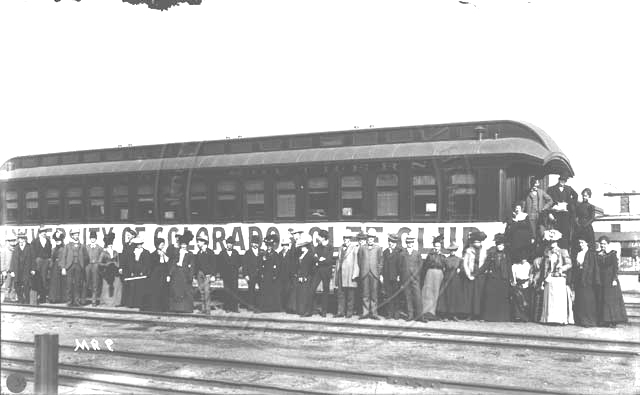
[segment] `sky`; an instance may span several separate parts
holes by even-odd
[[[353,129],[483,120],[508,119],[527,121],[545,130],[568,156],[577,175],[569,182],[577,191],[589,186],[594,192],[593,202],[607,211],[617,208],[603,193],[640,190],[640,176],[636,175],[640,150],[640,130],[634,116],[639,110],[640,62],[638,51],[640,1],[470,0],[470,5],[451,0],[415,1],[205,1],[199,6],[182,5],[163,12],[114,0],[0,1],[0,132],[0,163],[18,155],[133,145]]]

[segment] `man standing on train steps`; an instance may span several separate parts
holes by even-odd
[[[31,243],[31,246],[34,254],[36,275],[39,277],[38,281],[40,281],[42,289],[39,296],[39,302],[42,303],[46,302],[46,298],[48,287],[48,277],[49,267],[51,263],[52,245],[50,240],[46,234],[46,230],[42,226],[38,231],[38,238]]]
[[[210,282],[211,280],[215,281],[215,254],[208,246],[209,242],[209,238],[207,234],[202,233],[196,237],[197,247],[198,251],[195,256],[195,272],[202,303],[202,311],[205,312],[205,305],[209,302],[205,300],[205,288],[210,286]]]
[[[375,244],[376,236],[376,231],[371,228],[367,234],[367,244],[359,249],[359,255],[360,277],[362,284],[362,295],[363,311],[361,319],[366,318],[379,319],[377,311],[377,306],[378,286],[381,279],[380,273],[382,272],[383,261],[382,260],[382,248]]]
[[[553,206],[553,199],[544,191],[540,189],[540,181],[536,178],[530,178],[530,189],[525,199],[523,211],[527,213],[527,218],[529,221],[531,231],[534,236],[536,242],[540,242],[544,229],[540,229],[542,220],[541,216]]]
[[[315,296],[318,285],[322,282],[323,290],[321,304],[321,316],[325,318],[328,307],[328,302],[330,290],[330,284],[333,265],[333,249],[329,242],[329,233],[325,230],[318,231],[319,243],[314,252],[315,261],[315,265],[311,287]]]
[[[87,300],[86,293],[91,292],[91,298],[92,306],[97,306],[99,298],[99,282],[100,282],[98,269],[99,265],[100,257],[102,255],[103,249],[100,245],[97,244],[97,235],[96,231],[91,231],[89,236],[90,242],[87,246],[87,250],[89,258],[89,262],[85,269],[85,280],[86,286],[84,289],[85,295],[82,299]]]
[[[250,241],[250,248],[245,253],[242,260],[242,272],[247,282],[248,287],[247,308],[252,311],[257,311],[256,304],[256,287],[258,283],[258,260],[261,254],[260,248],[261,241],[259,237],[255,235],[252,235]]]
[[[62,262],[62,275],[66,277],[66,288],[69,295],[68,299],[70,306],[80,306],[79,299],[81,298],[82,288],[81,282],[83,275],[83,269],[85,265],[89,260],[88,253],[84,245],[80,244],[79,237],[80,230],[73,228],[70,232],[71,241],[64,247]]]
[[[394,234],[388,234],[388,248],[383,251],[383,267],[382,274],[386,308],[386,314],[387,318],[399,319],[400,315],[400,302],[399,304],[400,290],[399,278],[400,274],[400,264],[402,248],[398,246],[399,237]]]

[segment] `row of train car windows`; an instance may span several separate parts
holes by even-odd
[[[17,189],[6,189],[4,196],[4,220],[9,223],[17,222],[106,220],[121,221],[156,221],[167,222],[187,220],[194,222],[215,219],[241,219],[258,220],[270,217],[283,220],[299,218],[320,219],[329,217],[346,219],[371,217],[380,218],[398,217],[401,209],[401,196],[399,176],[394,173],[376,174],[373,185],[367,185],[363,175],[342,175],[336,179],[337,194],[330,184],[330,177],[324,176],[309,177],[303,183],[292,179],[276,180],[273,185],[265,185],[264,179],[244,180],[219,180],[212,186],[203,178],[191,178],[188,194],[186,174],[164,177],[159,184],[157,208],[154,181],[142,179],[133,184],[94,185],[85,189],[80,186],[35,188],[23,187],[20,193]],[[411,193],[410,203],[412,216],[424,219],[475,219],[478,210],[476,176],[470,173],[458,173],[450,175],[441,197],[438,190],[437,179],[433,174],[412,175],[410,179]],[[446,207],[446,214],[439,209],[442,202]],[[156,219],[156,208],[162,210]],[[20,207],[24,206],[22,218]]]

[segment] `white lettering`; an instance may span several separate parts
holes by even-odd
[[[106,339],[105,342],[105,344],[108,350],[112,352],[114,351],[111,346],[114,344],[113,340],[109,339]]]
[[[94,339],[91,339],[91,346],[92,346],[94,351],[100,351],[99,343],[98,340]]]
[[[76,346],[74,350],[74,352],[78,350],[79,349],[85,350],[89,350],[89,347],[85,339],[82,340],[82,343],[80,343],[78,339],[75,339]]]

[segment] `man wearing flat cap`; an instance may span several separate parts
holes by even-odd
[[[245,253],[242,260],[242,272],[248,284],[248,294],[246,303],[248,310],[257,311],[256,302],[256,287],[258,284],[258,260],[261,254],[260,246],[261,242],[260,238],[256,235],[252,235],[250,241],[250,248]]]
[[[62,263],[62,275],[66,277],[66,290],[69,296],[65,299],[69,301],[69,306],[79,306],[82,295],[82,280],[85,266],[89,261],[88,253],[86,247],[79,242],[79,229],[72,229],[70,232],[70,242],[64,248]]]
[[[575,220],[575,209],[577,205],[578,194],[573,188],[566,184],[569,177],[568,172],[562,172],[559,177],[557,184],[548,188],[547,193],[553,200],[553,204],[549,218],[556,221],[557,227],[560,232],[563,236],[561,240],[557,243],[561,248],[569,250],[571,238],[572,226]]]
[[[39,297],[39,302],[42,303],[46,302],[46,298],[48,287],[49,270],[48,270],[51,263],[52,245],[50,240],[46,233],[47,232],[45,228],[42,227],[38,229],[38,237],[31,244],[34,253],[36,276],[38,276],[42,287]]]
[[[221,250],[216,258],[217,268],[222,278],[223,282],[224,292],[223,309],[228,312],[238,312],[238,303],[239,299],[238,288],[238,284],[239,272],[241,264],[241,258],[237,250],[234,249],[235,242],[234,238],[230,236],[225,241],[225,249]]]
[[[214,273],[216,273],[215,262],[215,253],[208,247],[209,241],[208,234],[202,233],[196,237],[197,248],[197,252],[195,255],[195,272],[199,290],[203,305],[203,313],[205,309],[205,302],[204,298],[205,292],[205,287],[210,286],[210,282],[211,280],[215,281]]]
[[[388,248],[383,251],[383,267],[382,272],[386,309],[386,318],[400,319],[400,265],[402,248],[398,245],[399,237],[395,234],[388,234]]]
[[[36,304],[38,300],[30,301],[29,295],[30,297],[31,280],[30,279],[31,275],[35,273],[35,261],[32,248],[27,242],[27,238],[26,233],[22,232],[17,235],[18,244],[13,253],[10,268],[10,275],[13,279],[14,285],[19,303],[24,304],[29,303]]]

